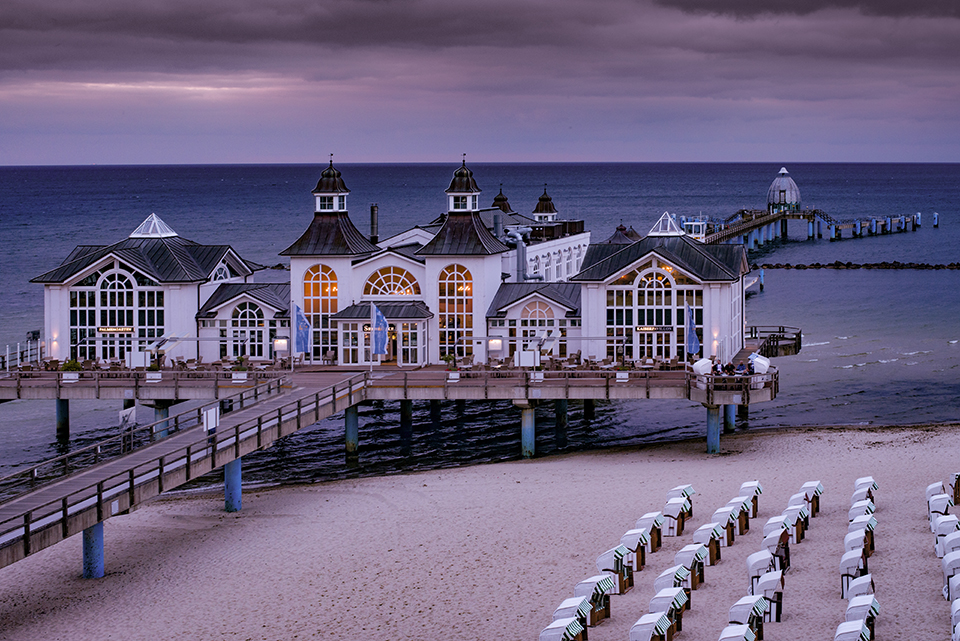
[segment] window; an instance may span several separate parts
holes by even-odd
[[[334,196],[317,196],[317,207],[318,211],[329,210],[333,210]]]
[[[453,196],[453,210],[467,210],[467,196]]]
[[[462,343],[462,339],[473,335],[473,314],[472,277],[467,267],[455,264],[447,267],[441,271],[438,277],[439,294],[438,299],[439,349],[441,358],[449,353],[458,356],[465,356],[473,353],[472,342]]]
[[[255,358],[262,358],[264,354],[264,315],[260,307],[253,303],[247,302],[242,302],[233,310],[231,322],[231,345],[230,352],[233,357],[244,356]]]
[[[410,272],[400,267],[391,266],[379,269],[370,276],[364,286],[363,296],[385,297],[402,296],[419,296],[421,292],[419,284]]]
[[[329,317],[338,311],[338,295],[337,276],[333,269],[327,266],[318,264],[311,267],[305,272],[303,285],[304,297],[304,313],[312,327],[312,346],[311,355],[314,360],[321,360],[325,352],[336,349],[338,340],[337,329],[333,327]]]
[[[336,207],[340,210],[344,210],[345,208],[345,196],[338,196],[337,199],[338,203],[338,207]]]

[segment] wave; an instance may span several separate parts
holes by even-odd
[[[829,345],[831,341],[823,341],[825,342],[808,343],[804,343],[803,346],[806,347],[820,346],[825,345]],[[955,342],[957,341],[952,341]]]

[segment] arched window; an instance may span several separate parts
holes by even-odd
[[[532,301],[525,306],[521,312],[521,319],[525,319],[535,321],[537,325],[546,326],[546,319],[554,319],[554,313],[552,307],[542,301]]]
[[[473,335],[473,315],[472,276],[468,269],[461,265],[455,264],[447,267],[441,271],[438,277],[439,294],[438,299],[439,349],[441,358],[451,353],[463,356],[472,354],[472,343],[461,343],[455,353],[457,341]]]
[[[379,269],[372,274],[365,283],[363,291],[363,296],[419,296],[421,292],[419,284],[410,272],[400,267],[391,266]]]
[[[258,305],[248,302],[242,302],[236,306],[232,314],[231,323],[231,332],[232,346],[230,351],[234,357],[241,356],[262,357],[264,352],[264,329],[265,325],[263,312]]]
[[[637,337],[639,357],[668,359],[677,354],[675,318],[674,313],[676,306],[674,299],[674,285],[668,272],[658,269],[643,274],[637,282],[637,322],[641,326]]]
[[[215,271],[211,280],[214,281],[221,281],[229,279],[231,276],[229,271],[226,266],[221,264]]]
[[[305,272],[303,286],[304,290],[304,312],[313,329],[312,344],[312,359],[323,359],[325,351],[336,350],[338,341],[336,329],[331,327],[330,316],[338,311],[338,293],[337,276],[333,269],[325,265],[318,264],[311,267]]]

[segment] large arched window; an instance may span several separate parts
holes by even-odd
[[[372,274],[365,283],[363,291],[363,296],[381,296],[385,297],[400,296],[419,296],[421,292],[419,284],[410,272],[400,267],[391,266],[379,269]]]
[[[676,354],[676,345],[674,287],[670,275],[665,271],[658,269],[644,274],[637,282],[637,311],[639,328],[637,340],[640,357],[668,359]]]
[[[232,343],[231,352],[234,357],[241,356],[248,356],[258,358],[263,356],[264,332],[265,323],[263,311],[256,304],[248,302],[241,302],[233,311],[231,321],[231,335]]]
[[[312,359],[322,359],[327,351],[336,350],[338,341],[336,328],[331,327],[329,316],[338,312],[338,292],[337,276],[333,269],[325,265],[318,264],[311,267],[305,272],[303,285],[304,289],[304,312],[313,329],[312,344]]]
[[[440,357],[450,354],[463,356],[472,354],[472,342],[459,344],[460,349],[455,351],[457,341],[473,335],[473,311],[472,276],[468,269],[461,265],[454,264],[447,267],[441,271],[438,277],[439,294],[438,299],[439,347]]]

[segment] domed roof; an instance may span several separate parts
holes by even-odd
[[[473,172],[466,167],[464,158],[462,166],[455,171],[450,185],[445,193],[449,194],[454,193],[479,193],[481,191],[473,177]]]
[[[498,209],[506,213],[514,213],[508,201],[507,197],[502,193],[502,185],[499,192],[495,197],[491,206]]]
[[[339,171],[334,167],[331,158],[329,166],[321,173],[321,177],[312,193],[317,194],[327,193],[340,194],[350,193],[350,191],[346,186]]]
[[[768,191],[767,202],[768,206],[773,205],[785,205],[798,206],[801,202],[799,189],[794,181],[789,175],[784,166],[772,183]]]
[[[548,195],[545,186],[544,192],[540,197],[538,203],[533,211],[534,214],[556,214],[557,211],[552,201],[552,198]]]

